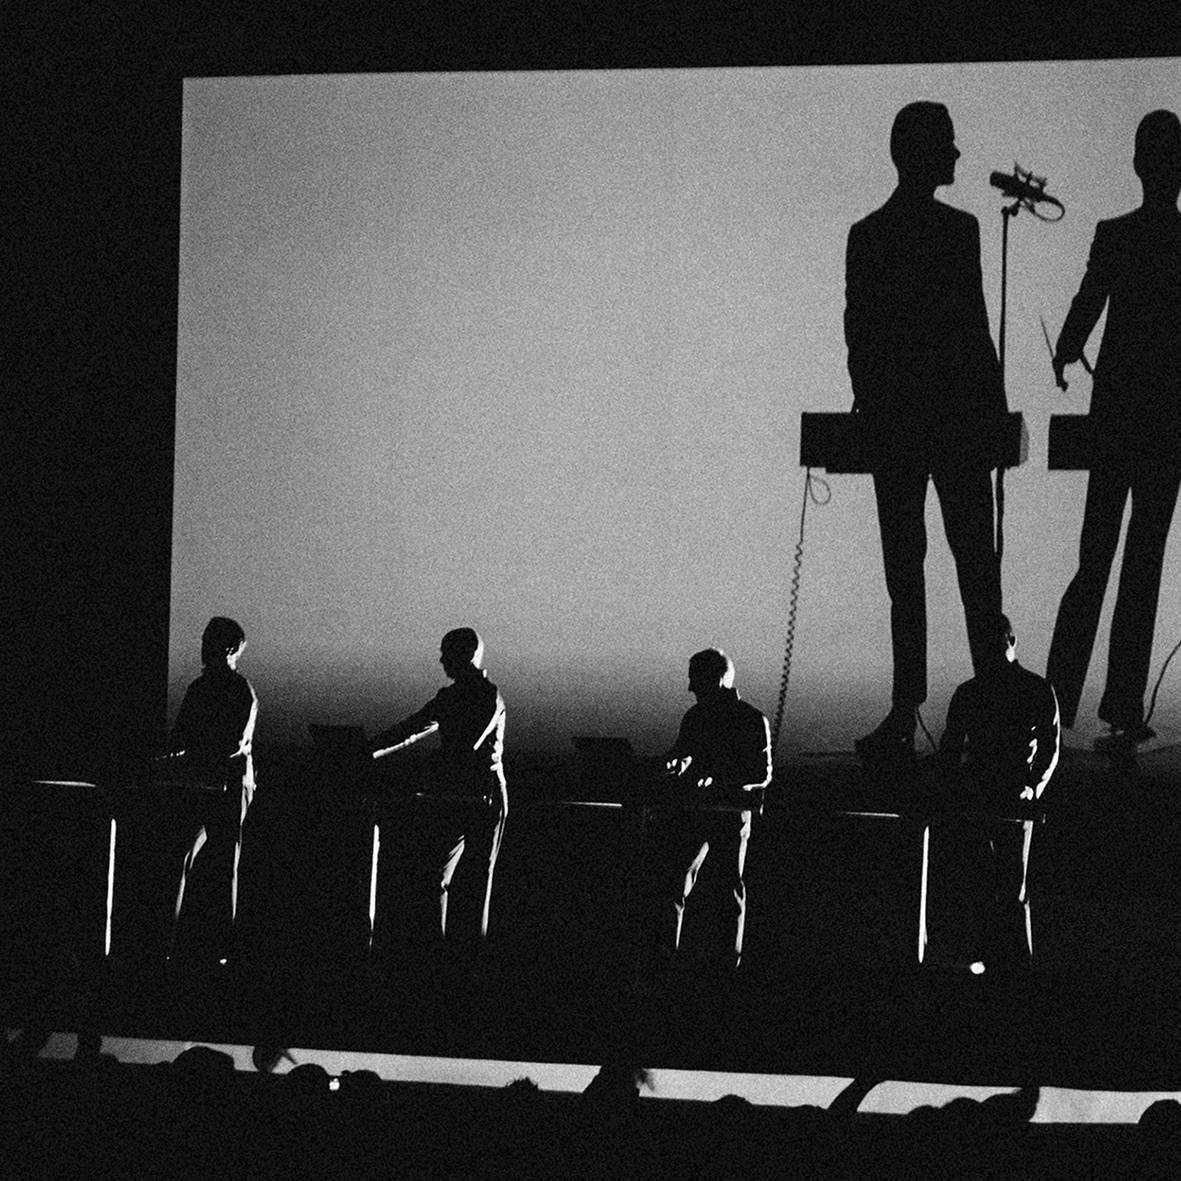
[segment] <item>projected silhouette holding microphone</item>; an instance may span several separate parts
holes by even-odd
[[[924,511],[928,479],[934,482],[957,572],[974,670],[980,671],[989,649],[989,623],[1001,610],[1000,578],[995,546],[991,473],[1007,407],[997,356],[990,334],[982,285],[979,227],[974,216],[934,200],[936,187],[954,183],[957,150],[951,116],[942,104],[918,101],[899,110],[891,130],[890,149],[899,183],[885,204],[851,227],[847,242],[845,332],[855,414],[875,453],[872,465],[887,588],[890,597],[893,676],[891,709],[882,723],[855,745],[863,760],[881,761],[912,754],[917,708],[927,696],[927,630],[924,564],[927,544]]]
[[[488,933],[493,876],[508,809],[508,795],[502,762],[505,720],[505,701],[482,667],[484,644],[476,632],[466,627],[450,631],[442,638],[439,663],[452,683],[439,691],[424,707],[376,737],[371,743],[375,760],[394,753],[438,731],[440,742],[438,759],[421,788],[412,837],[418,848],[412,852],[414,876],[423,879],[413,885],[410,908],[432,912],[414,933],[420,937],[459,941],[471,944],[484,940]]]
[[[1058,338],[1053,364],[1059,387],[1065,390],[1064,366],[1083,359],[1083,347],[1106,306],[1107,317],[1094,375],[1090,413],[1093,444],[1077,570],[1060,603],[1046,673],[1058,692],[1064,725],[1074,725],[1127,498],[1132,506],[1112,624],[1106,684],[1097,712],[1116,740],[1134,744],[1154,736],[1145,723],[1143,699],[1147,683],[1165,549],[1181,480],[1181,216],[1176,205],[1181,188],[1181,122],[1173,111],[1156,110],[1144,117],[1136,130],[1133,167],[1143,186],[1143,203],[1130,213],[1097,224],[1085,274]]]

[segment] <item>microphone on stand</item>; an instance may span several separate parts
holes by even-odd
[[[1064,212],[1064,206],[1059,200],[1045,193],[1046,178],[1035,177],[1031,172],[1022,169],[1014,162],[1012,175],[994,170],[990,175],[989,181],[992,186],[998,188],[1005,196],[1013,198],[1035,215],[1041,217],[1034,206],[1044,203],[1056,206],[1060,218]]]

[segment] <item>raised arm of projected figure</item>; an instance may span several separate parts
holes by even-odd
[[[1071,362],[1064,358],[1056,355],[1047,328],[1044,317],[1039,317],[1043,334],[1050,356],[1056,384],[1061,391],[1065,392],[1069,389],[1069,384],[1064,375],[1065,365]],[[1093,377],[1094,369],[1083,351],[1078,358],[1088,375]]]

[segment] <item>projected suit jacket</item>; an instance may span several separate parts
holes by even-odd
[[[1094,375],[1090,412],[1097,441],[1155,455],[1169,453],[1181,460],[1181,213],[1174,207],[1163,209],[1141,208],[1097,225],[1084,277],[1059,336],[1058,353],[1069,362],[1077,361],[1105,306],[1107,317]]]
[[[759,710],[741,700],[736,690],[730,688],[695,704],[684,715],[676,741],[669,755],[669,761],[678,761],[689,755],[692,761],[683,774],[695,784],[707,776],[713,778],[713,788],[705,794],[725,798],[727,791],[744,788],[762,788],[770,782],[772,769],[768,720]]]
[[[898,460],[990,467],[1006,405],[996,353],[991,339],[982,284],[979,225],[973,215],[930,199],[915,198],[896,189],[884,205],[851,227],[847,240],[845,333],[855,409],[883,462]]]
[[[503,751],[506,710],[502,696],[483,670],[479,670],[473,675],[464,676],[439,691],[425,706],[376,738],[373,743],[377,748],[395,745],[409,738],[438,730],[440,741],[439,759],[432,769],[430,788],[504,802],[506,798]]]

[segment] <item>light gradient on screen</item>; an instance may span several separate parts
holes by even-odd
[[[774,712],[803,476],[797,462],[800,412],[850,407],[842,326],[845,234],[894,187],[887,140],[895,111],[920,96],[948,104],[962,154],[955,184],[938,195],[980,218],[985,289],[995,335],[999,311],[1001,198],[986,178],[1016,161],[1044,176],[1068,212],[1056,226],[1019,215],[1010,231],[1007,391],[1030,427],[1030,461],[1007,477],[1005,595],[1025,665],[1042,671],[1058,600],[1073,570],[1086,476],[1045,471],[1049,413],[1086,410],[1090,379],[1077,370],[1067,397],[1055,390],[1037,316],[1057,331],[1082,274],[1095,222],[1139,203],[1131,156],[1135,124],[1152,107],[1176,107],[1176,61],[894,67],[205,79],[185,82],[176,474],[170,668],[173,699],[196,670],[196,641],[208,616],[226,613],[242,622],[252,643],[243,666],[261,696],[260,740],[297,738],[309,720],[385,725],[438,688],[437,641],[451,626],[474,625],[487,640],[487,666],[509,701],[511,742],[564,750],[572,733],[627,733],[641,748],[666,746],[685,707],[688,654],[718,644],[734,656],[744,697]],[[810,510],[784,745],[845,750],[889,705],[888,607],[869,477],[832,477],[832,502]],[[970,674],[962,610],[933,491],[929,496],[930,724],[940,724],[953,686]],[[1166,559],[1152,675],[1181,633],[1181,560],[1173,543]],[[1079,718],[1082,736],[1093,723],[1104,667],[1111,592]],[[1167,679],[1154,723],[1177,727],[1179,693]]]

